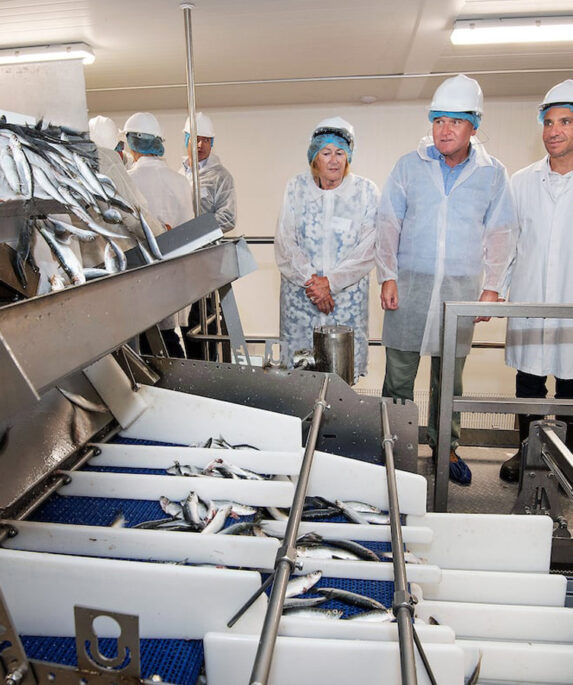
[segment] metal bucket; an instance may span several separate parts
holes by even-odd
[[[354,332],[352,327],[340,325],[325,325],[314,328],[313,334],[314,354],[316,365],[316,370],[326,372],[332,372],[337,374],[351,386],[354,382]]]

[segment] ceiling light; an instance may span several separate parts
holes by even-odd
[[[573,42],[573,16],[553,17],[505,18],[459,20],[455,22],[454,29],[450,37],[452,43],[458,45],[508,43],[561,42]]]
[[[67,44],[60,44],[37,46],[32,46],[0,49],[0,65],[24,63],[69,60],[82,60],[84,64],[90,64],[94,62],[95,58],[93,51],[86,43],[69,43]]]

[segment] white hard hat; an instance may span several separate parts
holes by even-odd
[[[114,150],[119,141],[119,132],[117,127],[111,118],[99,115],[90,119],[88,123],[89,127],[90,138],[97,146]]]
[[[325,133],[333,132],[338,134],[347,141],[351,150],[354,150],[355,140],[355,134],[354,127],[348,122],[339,116],[323,119],[315,128],[311,136],[311,140],[316,136]]]
[[[197,136],[204,137],[215,138],[214,126],[210,118],[206,115],[199,111],[196,115]],[[190,121],[188,116],[185,123],[184,132],[186,133],[190,133]]]
[[[138,133],[150,135],[163,139],[164,138],[162,130],[157,119],[153,114],[146,112],[137,112],[129,117],[124,126],[123,133]]]
[[[551,88],[546,94],[542,102],[539,106],[539,110],[546,110],[550,105],[567,104],[573,104],[573,79],[568,79]]]
[[[469,112],[476,113],[481,116],[483,113],[483,94],[481,88],[476,80],[470,78],[463,74],[460,74],[456,76],[448,79],[439,85],[435,92],[429,109],[433,111],[454,112]]]

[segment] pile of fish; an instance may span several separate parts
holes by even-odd
[[[263,476],[251,470],[227,462],[221,458],[214,458],[206,467],[202,468],[192,465],[181,465],[178,461],[174,461],[174,465],[165,470],[167,474],[172,475],[191,477],[213,477],[252,480],[266,480]]]
[[[134,206],[119,194],[112,180],[99,172],[96,146],[85,135],[67,128],[39,123],[33,127],[10,124],[0,119],[0,170],[12,194],[11,199],[30,201],[34,198],[56,200],[62,207],[62,212],[73,214],[82,226],[44,215],[29,216],[27,222],[21,230],[17,247],[14,268],[20,282],[26,288],[27,281],[24,266],[28,261],[37,270],[32,257],[33,241],[37,232],[41,234],[72,284],[82,283],[89,279],[126,269],[126,256],[116,240],[130,238],[135,240],[147,264],[162,258],[153,233],[139,207]],[[72,237],[80,241],[93,241],[99,236],[106,241],[104,269],[84,269],[71,246]],[[130,215],[137,219],[145,237],[146,246],[124,222],[124,215]]]

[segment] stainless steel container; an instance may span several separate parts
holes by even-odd
[[[325,325],[314,328],[313,334],[314,354],[316,362],[316,369],[319,371],[336,373],[351,386],[354,382],[354,332],[351,327],[340,325]]]

